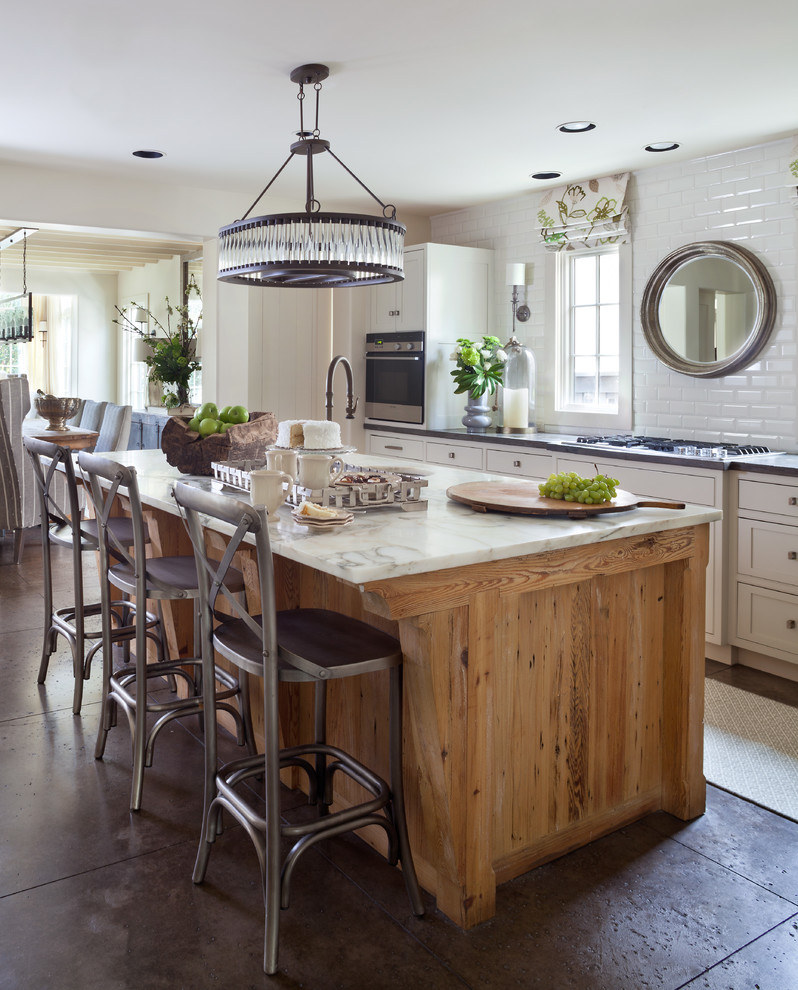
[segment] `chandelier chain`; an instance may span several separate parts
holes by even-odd
[[[26,269],[26,260],[27,240],[27,236],[26,232],[23,236],[23,294],[27,294]]]

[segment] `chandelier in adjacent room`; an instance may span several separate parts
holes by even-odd
[[[403,278],[403,251],[405,226],[397,221],[395,206],[382,203],[366,185],[331,151],[329,142],[319,136],[319,97],[322,81],[330,75],[327,65],[309,64],[294,69],[290,79],[299,86],[300,129],[289,156],[241,219],[219,230],[219,280],[246,285],[293,287],[332,287],[368,285],[397,281]],[[314,155],[328,152],[382,208],[382,216],[335,213],[323,210],[315,195],[313,165]],[[250,213],[295,155],[306,157],[306,200],[304,213],[279,214],[249,217]],[[304,118],[305,86],[312,86],[315,92],[315,122],[312,130],[306,130]]]

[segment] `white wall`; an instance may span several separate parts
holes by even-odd
[[[72,359],[75,378],[75,395],[97,400],[116,398],[116,376],[117,346],[116,337],[110,331],[117,295],[117,276],[57,270],[50,271],[28,270],[27,275],[27,288],[36,295],[66,295],[77,296],[77,338],[74,342]],[[4,291],[22,291],[22,270],[5,263],[1,266]]]
[[[663,165],[632,174],[627,195],[632,219],[633,289],[634,431],[653,435],[660,432],[687,438],[718,440],[752,439],[776,449],[797,450],[798,430],[795,389],[798,378],[798,339],[795,316],[798,239],[795,184],[789,182],[787,167],[793,142],[786,140],[669,166]],[[779,307],[771,342],[754,366],[737,374],[711,380],[695,379],[669,371],[653,356],[643,337],[638,314],[645,284],[662,257],[678,247],[703,240],[732,240],[752,250],[765,263],[775,283]],[[431,237],[435,241],[495,249],[497,273],[506,262],[533,262],[535,283],[527,288],[526,300],[533,314],[528,324],[517,326],[519,338],[536,351],[538,392],[551,388],[552,375],[546,362],[547,348],[545,256],[537,238],[536,217],[539,193],[530,194],[433,217]],[[511,325],[510,292],[498,277],[494,297],[495,333],[505,337]]]

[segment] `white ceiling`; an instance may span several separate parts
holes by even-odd
[[[96,0],[27,0],[4,9],[3,86],[0,90],[0,159],[242,192],[242,212],[283,162],[298,125],[297,89],[288,76],[294,66],[313,61],[329,64],[332,73],[322,89],[320,129],[335,153],[382,199],[409,213],[428,215],[543,188],[528,175],[541,168],[562,171],[564,181],[688,159],[785,137],[798,132],[798,4],[793,0],[612,0],[541,4],[528,0],[406,0],[393,4],[361,0],[307,0],[303,2],[142,0],[134,5]],[[328,156],[317,162],[317,196],[325,208],[377,207]],[[274,187],[274,193],[304,203],[304,160],[295,159]],[[592,119],[598,129],[584,135],[563,135],[555,129],[562,121]],[[679,151],[655,156],[642,150],[647,143],[665,140],[680,141]],[[135,148],[160,149],[167,157],[153,162],[130,157]]]

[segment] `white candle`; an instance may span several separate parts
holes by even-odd
[[[523,429],[528,427],[529,388],[521,388],[515,389],[505,388],[503,398],[503,424],[504,428]]]

